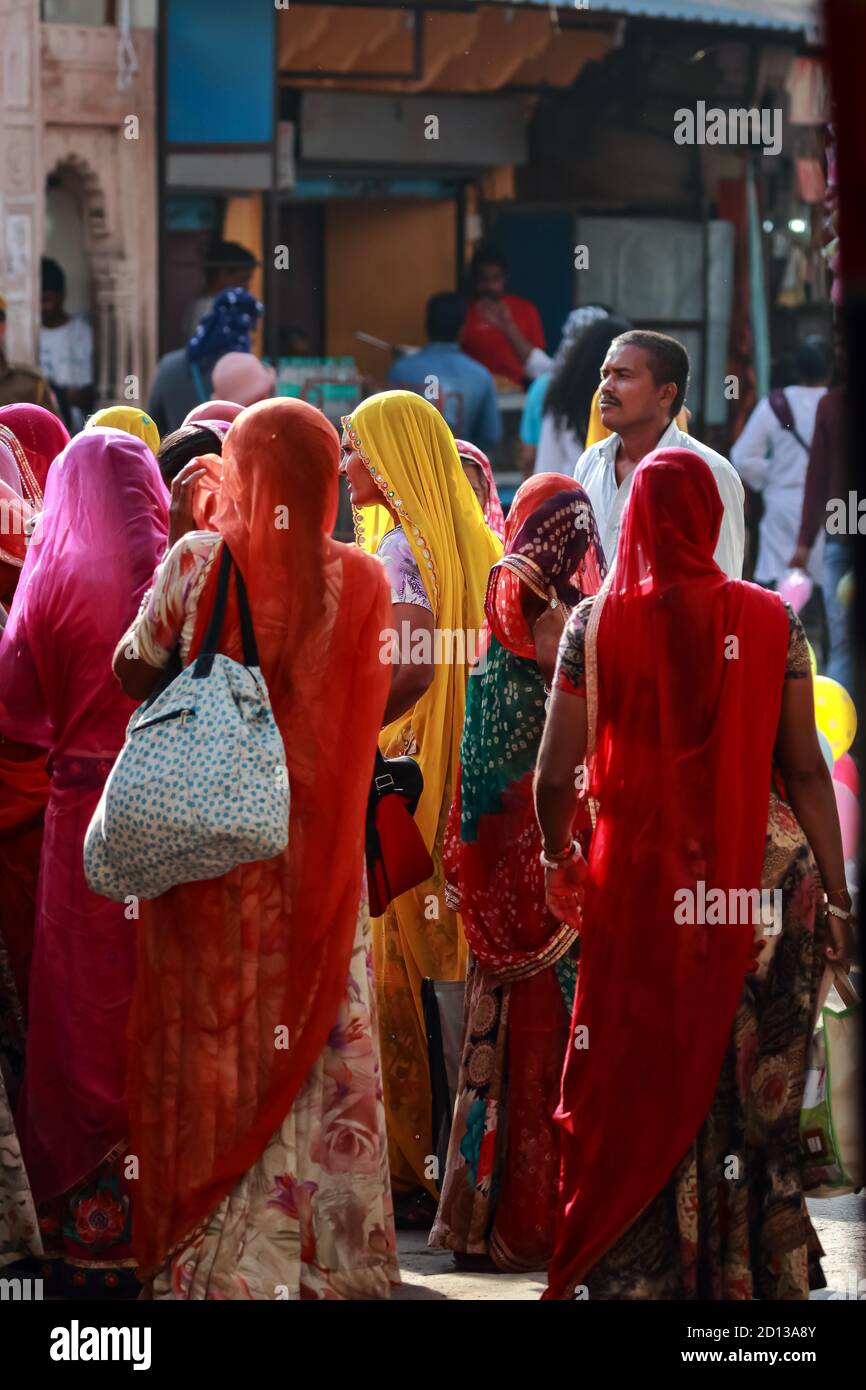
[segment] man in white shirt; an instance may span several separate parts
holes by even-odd
[[[40,352],[40,370],[55,389],[68,428],[74,433],[83,428],[86,417],[92,410],[94,402],[93,337],[89,323],[83,317],[70,317],[65,311],[64,305],[66,286],[65,274],[59,264],[51,258],[42,257],[42,276]]]
[[[735,469],[728,460],[678,428],[674,420],[684,401],[689,377],[689,360],[685,346],[666,334],[632,329],[613,340],[602,365],[599,402],[602,421],[614,433],[588,448],[578,460],[574,478],[586,489],[593,506],[607,563],[612,566],[618,543],[622,516],[637,465],[651,452],[664,447],[689,449],[701,456],[713,472],[725,511],[714,559],[731,578],[742,577],[745,533],[743,486]]]
[[[758,548],[754,577],[757,583],[771,587],[785,574],[797,544],[809,456],[818,405],[826,390],[832,371],[833,360],[830,345],[820,336],[807,337],[796,354],[796,371],[799,384],[773,391],[757,405],[731,450],[731,460],[744,484],[763,495],[764,511],[759,527]],[[821,581],[823,565],[823,546],[817,545],[809,556],[808,569],[816,583]]]

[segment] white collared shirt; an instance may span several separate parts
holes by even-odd
[[[778,580],[785,574],[798,540],[809,453],[777,419],[768,398],[764,398],[756,407],[732,448],[731,459],[745,485],[763,494],[764,511],[760,524],[755,580],[763,585]],[[811,445],[818,405],[827,388],[795,385],[785,388],[785,395],[798,432],[805,445]],[[823,567],[823,530],[810,554],[807,567],[813,579],[820,584]]]
[[[714,474],[724,509],[719,539],[714,558],[722,570],[732,578],[739,579],[742,575],[745,542],[744,489],[737,472],[727,459],[680,429],[673,420],[659,440],[656,448],[675,447],[692,450],[703,458]],[[615,466],[621,437],[614,433],[584,451],[577,463],[574,476],[587,492],[593,507],[606,560],[610,568],[617,549],[623,511],[630,492],[635,469],[617,486]]]

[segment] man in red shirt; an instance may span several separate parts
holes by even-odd
[[[505,293],[507,265],[501,254],[489,247],[481,247],[474,254],[469,270],[471,302],[460,342],[464,351],[486,367],[496,377],[504,377],[520,386],[549,368],[550,360],[545,351],[544,331],[537,308],[531,301]]]

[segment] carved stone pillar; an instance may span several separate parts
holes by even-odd
[[[39,356],[40,257],[42,249],[44,209],[44,179],[41,144],[41,92],[39,34],[39,0],[0,0],[0,221],[0,282],[7,299],[6,355],[10,361],[36,366]]]

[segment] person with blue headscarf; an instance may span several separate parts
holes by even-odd
[[[211,397],[213,367],[220,358],[230,352],[250,352],[252,336],[264,307],[246,290],[239,287],[221,291],[185,346],[164,355],[158,363],[147,408],[163,436],[181,426],[188,412]]]

